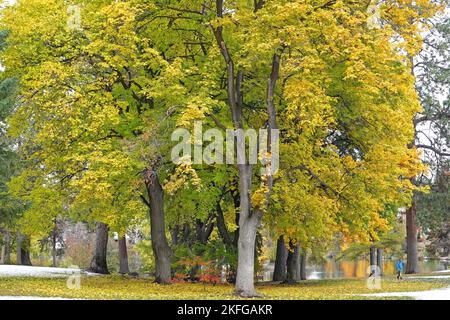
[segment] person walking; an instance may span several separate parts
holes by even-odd
[[[396,264],[397,278],[397,280],[401,280],[402,278],[402,277],[401,273],[403,272],[404,264],[402,260],[403,259],[399,259]]]

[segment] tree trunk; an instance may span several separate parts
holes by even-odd
[[[180,229],[178,224],[175,224],[172,230],[171,237],[173,247],[178,245],[178,237]]]
[[[161,185],[156,171],[146,170],[145,175],[145,182],[149,200],[148,203],[150,210],[151,234],[152,247],[155,259],[155,282],[167,284],[171,282],[171,265],[172,251],[168,244],[165,231],[165,227],[164,204],[163,200],[164,192]]]
[[[406,212],[406,220],[407,242],[407,260],[405,274],[411,274],[418,273],[419,271],[418,263],[417,240],[416,212],[416,206],[413,198],[413,202],[411,206]]]
[[[302,248],[300,256],[300,280],[305,280],[307,279],[306,272],[307,257],[307,253],[305,249],[303,248]]]
[[[22,260],[21,253],[22,253],[21,246],[22,239],[21,238],[21,234],[19,230],[17,231],[16,242],[16,263],[17,265],[21,265],[22,264]]]
[[[10,264],[11,262],[11,244],[10,235],[9,231],[5,231],[4,238],[3,237],[4,242],[5,252],[2,260],[3,262],[3,264]]]
[[[300,269],[301,269],[300,265],[301,261],[300,256],[300,245],[294,245],[290,242],[290,249],[288,253],[288,256],[286,261],[287,271],[285,283],[292,284],[296,283],[300,278]]]
[[[189,223],[184,223],[182,232],[181,243],[182,243],[190,247],[191,247],[192,243],[191,238],[191,229],[189,225]]]
[[[96,228],[96,235],[94,253],[91,262],[89,270],[91,272],[102,274],[109,274],[107,263],[107,253],[108,235],[109,227],[104,223],[98,221]]]
[[[287,274],[286,266],[286,262],[288,254],[288,250],[287,250],[283,236],[280,236],[277,241],[277,246],[275,264],[273,277],[273,281],[281,281],[281,282],[286,280],[286,272]]]
[[[375,247],[370,247],[370,257],[369,255],[370,261],[369,260],[370,264],[371,265],[376,265],[376,251]]]
[[[130,273],[128,261],[127,249],[126,236],[121,236],[118,241],[119,253],[119,261],[120,265],[119,272],[121,274],[128,274]]]
[[[18,230],[17,237],[17,264],[31,266],[30,248],[31,242],[29,237],[25,235],[22,235]]]
[[[356,278],[357,278],[358,274],[358,260],[354,260],[353,277]]]
[[[205,244],[207,243],[212,232],[214,228],[214,223],[211,215],[205,222],[199,219],[196,220],[196,239],[197,243]]]
[[[56,251],[56,227],[52,234],[52,266],[55,267],[57,266],[57,263],[56,258],[57,260]]]
[[[376,248],[374,247],[370,247],[370,275],[371,275],[375,272],[376,260]]]
[[[262,216],[261,212],[254,212],[252,215],[240,213],[240,225],[238,245],[238,262],[236,282],[236,293],[243,297],[251,297],[258,296],[254,286],[254,275],[255,245],[257,230],[260,224]]]
[[[217,205],[217,213],[216,222],[218,231],[221,237],[224,244],[228,247],[233,247],[233,241],[230,235],[226,225],[222,209],[221,208],[220,201]]]
[[[382,257],[383,253],[383,249],[379,248],[377,250],[377,265],[379,268],[380,276],[383,275],[383,261]]]
[[[245,159],[245,152],[239,152],[239,150],[245,150],[245,139],[238,139],[237,145],[238,151],[237,155],[240,201],[239,224],[238,255],[238,263],[236,283],[236,294],[245,297],[252,297],[257,296],[254,286],[254,275],[255,245],[257,230],[260,225],[263,213],[260,208],[252,208],[250,200],[250,196],[252,183],[252,167]],[[232,117],[233,128],[244,130],[243,119],[243,95],[241,91],[241,87],[244,77],[243,71],[238,71],[235,78],[235,70],[234,63],[223,36],[223,26],[213,27],[213,32],[218,46],[226,64],[227,74],[227,97]],[[279,74],[279,57],[274,54],[272,69],[267,88],[267,106],[269,119],[268,124],[269,129],[276,129],[274,105],[274,90]],[[224,11],[224,0],[216,0],[216,13],[218,18],[222,18]],[[269,191],[266,196],[269,197],[272,183],[272,178],[269,173],[267,184]],[[268,150],[270,153],[270,144]]]
[[[4,264],[6,248],[5,241],[5,235],[3,235],[2,238],[1,252],[0,259],[0,264]]]
[[[22,261],[22,265],[26,266],[30,266],[32,265],[31,260],[31,251],[30,253],[31,245],[31,240],[29,236],[23,235],[22,238],[22,244],[20,248],[21,252],[20,257],[21,255]]]

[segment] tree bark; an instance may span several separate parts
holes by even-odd
[[[383,254],[383,249],[379,248],[377,248],[377,265],[379,268],[380,276],[383,275],[383,262],[382,258]]]
[[[354,260],[353,262],[354,264],[353,272],[353,276],[355,279],[358,275],[358,260]]]
[[[109,227],[104,223],[98,221],[96,228],[96,235],[94,253],[91,262],[89,270],[91,272],[102,274],[110,274],[107,265],[107,253],[108,235]]]
[[[155,259],[155,283],[167,284],[171,282],[171,265],[172,251],[168,244],[168,242],[165,231],[165,225],[164,204],[163,200],[164,192],[160,183],[157,172],[153,170],[145,170],[145,183],[149,199],[148,203],[150,211],[151,235],[152,247]]]
[[[405,274],[414,274],[419,272],[418,260],[417,243],[417,236],[416,213],[416,205],[413,198],[413,202],[411,206],[406,212],[406,220],[407,242],[407,260]]]
[[[230,235],[226,225],[222,209],[221,208],[220,201],[217,205],[217,213],[216,222],[218,231],[221,237],[224,244],[228,247],[233,247],[233,241]]]
[[[18,256],[17,254],[19,264],[29,266],[32,266],[30,254],[30,250],[31,242],[29,237],[25,235],[20,234],[20,232],[18,232]]]
[[[57,262],[56,247],[56,228],[55,229],[52,233],[52,266],[55,267],[57,266]]]
[[[178,244],[178,237],[180,229],[178,224],[175,224],[172,230],[171,235],[172,244],[173,246],[177,246]]]
[[[21,253],[22,253],[21,246],[22,239],[21,238],[21,234],[19,230],[17,231],[16,242],[16,263],[17,265],[21,265],[22,264],[22,260]]]
[[[290,249],[288,253],[288,256],[286,261],[287,271],[285,283],[292,284],[296,283],[300,278],[300,265],[301,261],[300,256],[300,245],[294,245],[291,241],[290,245]]]
[[[118,241],[119,253],[119,273],[122,274],[128,274],[130,273],[128,261],[127,247],[126,236],[124,235],[125,236],[120,237]]]
[[[214,228],[214,223],[211,216],[204,222],[199,219],[196,220],[196,238],[197,242],[202,244],[206,244]]]
[[[257,230],[261,222],[262,214],[258,212],[255,212],[249,216],[249,213],[245,214],[240,213],[240,225],[238,245],[238,262],[236,282],[236,293],[243,297],[251,297],[258,296],[254,286],[254,275],[255,245]],[[242,207],[242,200],[241,205]]]
[[[369,254],[370,260],[370,269],[371,275],[374,271],[374,266],[376,266],[376,248],[374,247],[370,247],[370,256]]]
[[[5,254],[5,247],[4,238],[2,238],[1,252],[0,259],[0,264],[4,264]]]
[[[282,282],[286,280],[286,272],[287,274],[286,266],[286,262],[288,254],[288,251],[283,236],[279,236],[277,243],[276,255],[274,271],[273,277],[273,281],[280,281]]]
[[[371,265],[376,265],[376,248],[374,247],[370,247],[370,256],[369,254],[370,262],[369,260],[370,264]]]
[[[31,254],[29,250],[23,249],[22,250],[22,265],[31,266],[32,266],[31,258]]]
[[[300,280],[307,280],[306,270],[307,258],[307,253],[305,249],[303,248],[302,248],[300,256]]]
[[[10,234],[8,230],[6,230],[3,238],[5,250],[4,255],[2,260],[3,262],[3,264],[11,264],[11,243]]]

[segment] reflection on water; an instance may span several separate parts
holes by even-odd
[[[306,269],[307,279],[322,279],[345,278],[363,278],[367,277],[367,270],[369,266],[369,260],[347,261],[336,261],[331,259],[320,265],[308,265]],[[441,260],[427,260],[419,262],[420,273],[427,273],[436,271],[447,270],[450,266],[450,262]],[[386,275],[395,275],[395,260],[383,260],[383,273]],[[274,264],[272,263],[267,266],[264,276],[265,281],[272,281]]]

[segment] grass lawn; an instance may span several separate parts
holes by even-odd
[[[76,298],[93,299],[208,299],[238,299],[233,293],[233,285],[214,285],[195,283],[175,284],[162,286],[155,284],[149,279],[137,279],[124,276],[114,275],[110,276],[82,276],[80,289],[68,289],[65,278],[38,278],[0,277],[0,296],[30,296]],[[295,285],[282,285],[274,283],[262,283],[257,285],[258,292],[262,294],[264,299],[376,299],[369,297],[352,296],[356,294],[387,292],[418,291],[436,289],[450,286],[450,279],[406,279],[402,281],[398,281],[390,277],[382,279],[382,290],[369,290],[364,279],[339,280],[313,280],[303,281]],[[388,299],[378,297],[377,299]]]

